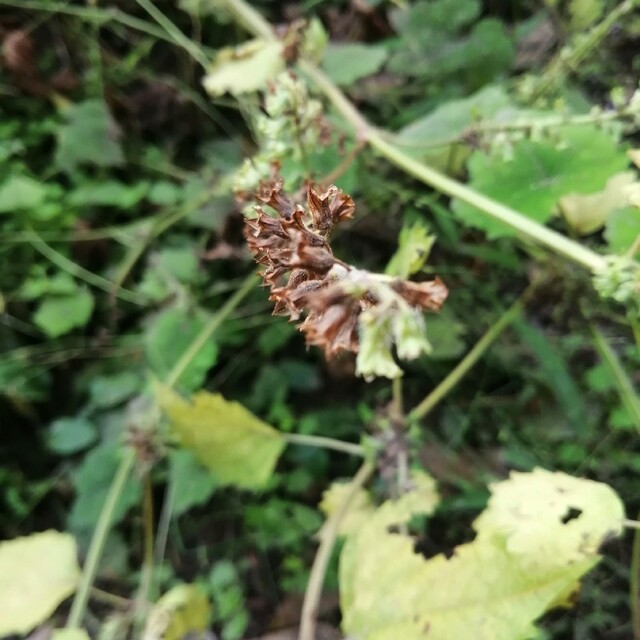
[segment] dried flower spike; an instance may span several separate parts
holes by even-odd
[[[307,209],[293,202],[283,190],[283,180],[277,179],[261,185],[255,199],[271,208],[277,215],[268,215],[261,206],[256,206],[257,218],[246,219],[245,230],[248,246],[263,269],[261,273],[265,284],[271,288],[270,300],[275,302],[274,314],[285,314],[296,322],[304,314],[305,318],[298,326],[305,335],[308,344],[323,348],[328,359],[343,351],[357,352],[357,371],[367,379],[377,376],[396,377],[403,374],[391,354],[394,344],[399,358],[413,359],[431,349],[426,337],[423,310],[439,311],[449,292],[440,279],[418,283],[361,270],[345,263],[335,257],[327,240],[328,234],[336,224],[353,216],[355,205],[352,198],[333,185],[320,194],[310,185],[307,192]]]

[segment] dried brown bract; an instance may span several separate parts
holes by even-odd
[[[393,342],[401,353],[400,340],[405,342],[404,353],[417,354],[428,350],[421,310],[439,311],[449,292],[440,279],[429,282],[416,283],[358,269],[335,258],[327,240],[328,234],[336,224],[353,216],[355,207],[353,199],[333,185],[322,193],[308,186],[306,209],[295,203],[283,190],[282,179],[276,179],[260,185],[256,199],[273,210],[277,215],[268,215],[261,206],[256,206],[257,217],[245,221],[245,234],[249,248],[262,268],[261,274],[265,284],[271,288],[270,300],[275,301],[274,314],[287,315],[294,321],[306,316],[299,326],[309,344],[322,347],[328,359],[343,351],[359,352],[363,339],[367,339],[367,359],[375,349],[371,347],[372,332],[387,328],[388,337],[380,332],[381,348],[389,350]],[[364,375],[391,375],[392,367],[387,363],[381,365],[363,365],[359,371]]]

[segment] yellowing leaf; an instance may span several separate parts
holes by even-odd
[[[347,512],[341,521],[338,530],[339,535],[346,535],[354,532],[364,524],[374,512],[374,507],[369,494],[366,490],[360,489],[352,498]],[[350,483],[334,482],[323,494],[319,507],[326,516],[330,516],[340,508],[350,491],[351,487]],[[322,537],[323,533],[322,528],[318,536]]]
[[[522,563],[528,565],[561,566],[596,556],[602,541],[620,532],[624,513],[623,505],[613,490],[605,484],[577,478],[558,472],[554,473],[541,469],[536,469],[530,473],[512,473],[509,481],[492,485],[492,497],[487,508],[474,523],[479,538],[497,536],[506,538],[508,551],[519,556]]]
[[[24,634],[43,622],[53,613],[60,603],[74,592],[79,576],[75,541],[71,535],[50,530],[0,543],[0,637],[12,634]]]
[[[195,633],[200,633],[207,628],[211,615],[211,603],[205,594],[196,586],[187,584],[181,584],[173,588],[161,597],[151,610],[141,640],[180,640]]]
[[[594,232],[603,227],[612,213],[616,210],[627,206],[631,197],[638,186],[633,172],[622,172],[611,177],[602,191],[588,195],[570,194],[559,199],[559,209],[567,222],[575,232],[581,235],[586,235]]]
[[[159,387],[157,393],[159,403],[169,417],[172,431],[183,446],[192,450],[198,460],[205,466],[210,469],[220,485],[234,485],[249,489],[260,489],[269,479],[285,443],[283,436],[238,403],[225,400],[221,395],[200,391],[188,401],[166,387]]]
[[[51,640],[90,640],[89,636],[85,630],[79,629],[59,629],[53,631],[51,636]]]
[[[258,39],[254,39],[236,48],[225,48],[219,52],[212,68],[203,81],[204,88],[213,96],[218,96],[228,92],[236,95],[248,92],[264,89],[268,81],[275,77],[285,66],[282,49],[283,45],[277,41],[269,42]]]
[[[434,236],[429,234],[426,226],[418,221],[410,226],[404,226],[400,233],[398,243],[398,249],[389,262],[385,270],[387,274],[405,278],[416,273],[422,268],[428,257],[431,249],[435,240]]]
[[[530,474],[513,474],[511,479],[493,486],[488,509],[474,524],[478,534],[474,542],[457,547],[450,559],[441,554],[428,560],[414,552],[414,543],[409,537],[389,532],[389,525],[396,524],[402,509],[394,511],[393,502],[384,503],[357,532],[348,536],[340,560],[341,603],[344,633],[362,640],[446,640],[470,637],[489,640],[510,640],[526,638],[533,632],[533,622],[548,609],[565,603],[567,598],[577,587],[579,578],[598,562],[597,546],[610,535],[620,531],[624,513],[617,494],[603,484],[538,470]],[[582,510],[579,516],[569,520],[576,513],[570,509]]]

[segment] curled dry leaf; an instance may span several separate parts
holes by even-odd
[[[367,378],[376,375],[401,375],[401,370],[394,365],[390,349],[395,342],[400,356],[414,358],[429,349],[421,314],[422,310],[439,311],[449,291],[439,278],[429,282],[418,283],[357,269],[336,258],[328,242],[328,235],[335,225],[354,216],[355,204],[352,198],[333,185],[321,193],[308,186],[306,208],[296,203],[284,192],[282,178],[261,184],[255,199],[271,208],[277,215],[269,215],[260,205],[255,207],[257,217],[245,221],[245,234],[249,248],[262,268],[261,274],[265,284],[271,288],[270,300],[275,303],[274,315],[286,315],[295,321],[306,315],[298,327],[306,336],[307,343],[324,349],[326,357],[330,358],[343,351],[358,353],[363,339],[368,343],[367,354],[360,359],[358,371]],[[390,329],[379,332],[373,341],[370,329],[373,325]],[[405,348],[407,340],[412,342],[412,348]],[[415,329],[407,332],[407,322]],[[378,359],[379,352],[383,353],[382,361]]]

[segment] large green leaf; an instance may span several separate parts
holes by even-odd
[[[79,569],[76,557],[76,543],[71,535],[51,530],[0,543],[0,637],[15,634],[25,634],[50,617],[60,603],[74,592],[79,578]]]
[[[210,470],[221,485],[234,485],[248,489],[258,489],[266,484],[285,445],[285,440],[281,434],[262,421],[238,403],[225,400],[221,395],[200,391],[188,401],[167,387],[158,387],[157,393],[158,401],[168,416],[172,431],[183,447],[190,449],[199,461]]]
[[[561,138],[538,140],[526,139],[515,143],[510,157],[505,158],[502,152],[487,153],[478,150],[471,157],[468,164],[471,186],[477,191],[513,208],[534,220],[543,224],[550,218],[560,197],[575,193],[592,193],[603,188],[610,177],[626,168],[628,161],[624,151],[610,134],[594,126],[574,126],[563,127]],[[474,207],[462,201],[454,201],[453,210],[460,219],[471,226],[484,230],[490,238],[516,234],[508,226],[483,214]]]
[[[170,452],[169,460],[169,475],[173,497],[172,510],[174,517],[180,516],[191,508],[202,504],[207,501],[218,486],[218,481],[211,471],[198,462],[193,452],[187,449],[181,449]]]
[[[58,167],[68,173],[72,173],[79,165],[89,164],[101,167],[119,166],[125,160],[118,141],[119,131],[109,112],[107,105],[102,100],[92,99],[74,105],[65,112],[66,124],[59,128],[55,162]]]
[[[414,541],[407,536],[390,532],[389,527],[407,520],[408,511],[400,512],[392,502],[385,503],[354,533],[348,537],[340,559],[341,604],[343,613],[343,628],[348,635],[364,640],[445,640],[474,637],[495,640],[520,640],[531,636],[534,621],[550,608],[565,602],[578,585],[579,578],[599,561],[598,547],[605,540],[621,531],[624,514],[622,505],[616,494],[605,485],[539,469],[531,473],[513,473],[510,479],[493,486],[488,508],[473,524],[478,534],[474,542],[456,547],[450,559],[441,554],[428,560],[414,552]]]

